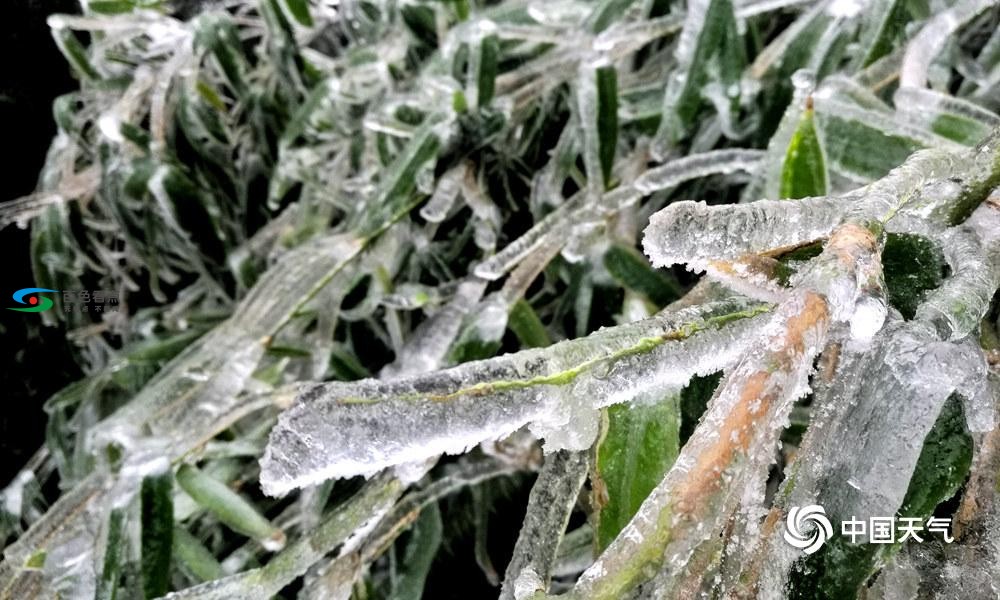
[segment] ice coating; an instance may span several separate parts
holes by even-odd
[[[577,118],[582,125],[583,137],[583,147],[582,154],[587,175],[587,193],[592,200],[599,197],[604,187],[600,156],[600,144],[598,128],[598,110],[597,68],[608,64],[597,56],[590,59],[582,61],[578,70],[576,82],[576,104]]]
[[[937,289],[933,291],[918,309],[916,318],[932,324],[944,339],[956,340],[966,336],[978,326],[980,320],[987,311],[998,282],[996,269],[991,267],[976,234],[956,228],[945,232],[939,241],[951,269],[951,276]]]
[[[432,196],[420,210],[420,216],[429,222],[436,223],[443,221],[454,204],[461,189],[461,183],[465,175],[466,165],[460,165],[449,170],[440,178]]]
[[[458,334],[464,318],[477,304],[487,286],[485,281],[474,277],[460,283],[454,297],[439,311],[422,324],[400,351],[394,362],[384,368],[382,377],[390,378],[426,372],[443,366],[447,353]]]
[[[813,290],[823,294],[829,304],[832,320],[849,323],[852,339],[869,340],[878,332],[885,320],[888,310],[884,285],[878,240],[870,229],[854,223],[847,223],[837,228],[828,239],[823,252],[792,277],[791,282],[794,287]]]
[[[894,514],[902,503],[925,438],[948,396],[982,377],[985,366],[980,349],[968,341],[957,343],[941,341],[934,330],[924,323],[902,321],[896,315],[867,346],[846,345],[827,348],[826,353],[836,366],[816,384],[814,416],[793,463],[786,468],[786,481],[772,512],[778,516],[773,521],[779,524],[789,506],[823,505],[832,521],[857,515]],[[743,557],[743,574],[753,578],[762,596],[782,595],[790,567],[802,554],[782,541],[780,526],[766,531],[757,550]],[[845,454],[843,448],[857,449]]]
[[[947,230],[938,238],[952,271],[951,276],[936,290],[932,293],[918,309],[917,318],[932,323],[945,339],[960,339],[979,326],[980,319],[987,313],[994,291],[1000,283],[1000,212],[992,200],[988,200],[972,213],[966,225]]]
[[[526,597],[525,590],[529,581],[531,589],[544,591],[551,576],[559,545],[583,483],[587,479],[589,464],[588,449],[576,452],[565,450],[549,453],[530,494],[526,516],[513,552],[513,556],[506,569],[499,600],[515,600]]]
[[[371,474],[389,466],[421,460],[442,453],[460,453],[480,442],[499,438],[530,424],[542,432],[559,430],[564,444],[577,447],[586,443],[587,433],[565,426],[567,417],[579,412],[584,419],[589,411],[634,397],[644,386],[681,385],[694,375],[717,371],[733,361],[742,347],[736,342],[758,326],[759,318],[713,319],[715,315],[735,314],[751,317],[760,310],[725,303],[706,309],[687,309],[671,314],[537,350],[529,350],[485,361],[468,363],[430,375],[422,375],[385,382],[366,380],[355,383],[312,384],[301,388],[295,405],[281,416],[262,458],[261,484],[268,495],[275,495],[328,478]],[[655,377],[636,377],[636,372],[648,373],[650,365],[672,365],[655,370]],[[558,450],[560,440],[551,434],[547,450]]]
[[[729,149],[711,151],[687,156],[670,161],[658,167],[651,168],[637,178],[633,186],[645,195],[678,185],[692,179],[715,174],[727,174],[735,172],[751,172],[759,166],[764,153],[758,150]]]
[[[741,205],[710,206],[703,202],[684,201],[674,203],[651,217],[650,222],[644,231],[643,248],[653,265],[661,267],[684,263],[697,270],[703,270],[710,259],[735,259],[751,253],[762,253],[781,248],[798,246],[827,236],[845,216],[849,204],[843,200],[820,197],[798,200],[793,202],[765,200]]]
[[[672,586],[699,544],[713,535],[718,525],[730,514],[739,499],[759,494],[763,479],[760,475],[771,465],[777,435],[795,399],[808,391],[807,380],[812,368],[812,359],[819,351],[826,336],[829,318],[825,301],[817,293],[800,292],[780,304],[759,337],[764,342],[745,348],[737,366],[730,370],[713,397],[707,411],[671,469],[643,503],[635,517],[593,565],[582,574],[573,591],[581,597],[617,597],[636,583],[635,578],[648,578],[649,568],[661,572],[663,585]],[[663,543],[665,548],[644,555],[650,563],[639,569],[622,572],[619,566]]]
[[[901,504],[925,437],[933,425],[946,399],[970,380],[982,377],[985,368],[981,350],[972,342],[955,344],[939,340],[931,328],[921,323],[896,321],[885,328],[883,342],[867,362],[864,373],[854,391],[856,400],[840,399],[853,405],[843,420],[851,425],[838,431],[839,445],[857,449],[856,453],[838,458],[828,455],[826,469],[818,485],[819,499],[833,516],[894,514]]]
[[[964,0],[936,15],[926,23],[917,35],[907,44],[906,51],[900,71],[900,87],[923,88],[927,84],[927,73],[933,60],[938,54],[953,32],[985,10],[994,5],[990,0]]]

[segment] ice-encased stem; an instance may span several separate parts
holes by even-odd
[[[995,292],[1000,285],[1000,209],[989,200],[976,210],[965,226],[952,228],[943,233],[938,240],[951,269],[951,276],[937,289],[932,292],[918,309],[915,318],[932,323],[943,339],[956,340],[967,335],[979,326],[980,321],[987,312]]]
[[[396,479],[384,476],[367,483],[360,492],[331,512],[318,527],[292,543],[264,566],[166,595],[167,600],[229,600],[236,597],[245,600],[267,600],[279,592],[325,555],[368,526],[374,526],[391,507],[405,487]]]
[[[931,328],[924,323],[895,320],[887,325],[866,349],[830,348],[826,359],[840,364],[817,385],[815,415],[794,462],[786,469],[786,479],[768,518],[757,553],[744,559],[743,586],[757,585],[765,598],[783,589],[793,562],[801,555],[781,540],[781,527],[787,507],[821,504],[833,522],[858,516],[895,514],[903,502],[926,437],[951,393],[980,378],[985,367],[981,354],[972,342],[942,342]],[[845,455],[841,448],[853,448]]]
[[[443,453],[459,453],[478,443],[507,435],[528,424],[561,426],[564,393],[576,398],[589,398],[593,409],[630,399],[640,386],[682,385],[694,374],[706,374],[723,368],[739,355],[738,341],[757,329],[759,320],[752,318],[767,308],[739,301],[712,304],[650,319],[546,347],[465,364],[436,373],[387,381],[334,382],[302,385],[295,406],[281,415],[262,459],[261,483],[266,493],[274,495],[329,478],[371,474],[389,466],[417,461]],[[654,377],[638,377],[637,372],[647,372],[651,365],[670,365],[656,370]]]
[[[674,203],[653,215],[644,231],[643,248],[654,266],[661,267],[684,263],[698,270],[704,269],[707,261],[715,259],[738,259],[747,254],[765,253],[784,248],[792,248],[827,236],[842,221],[849,206],[849,200],[834,198],[818,197],[798,200],[794,202],[765,200],[739,205],[710,206],[703,202],[682,201]]]
[[[943,46],[959,28],[982,12],[995,5],[994,0],[964,0],[945,10],[931,18],[908,44],[900,71],[900,87],[922,88],[926,86],[928,70],[935,57],[939,55]]]
[[[1000,129],[976,147],[964,152],[925,150],[916,153],[880,180],[840,197],[815,197],[789,202],[766,200],[737,205],[710,206],[703,202],[677,202],[654,214],[644,232],[643,247],[655,267],[683,263],[696,270],[705,270],[707,261],[715,259],[727,260],[794,247],[826,237],[842,222],[883,224],[888,231],[934,232],[964,220],[1000,181]]]
[[[525,519],[505,573],[499,600],[515,600],[515,584],[519,576],[528,568],[536,574],[543,585],[548,584],[560,544],[580,490],[587,477],[589,464],[589,450],[579,451],[562,450],[548,455],[530,494]]]
[[[312,600],[330,600],[339,596],[331,595],[338,590],[350,589],[363,566],[371,563],[384,553],[403,532],[412,524],[416,514],[433,503],[445,497],[489,480],[514,473],[513,469],[508,465],[492,459],[470,461],[465,459],[445,467],[443,475],[423,488],[410,492],[399,500],[358,548],[347,554],[342,553],[324,566],[315,579],[306,583],[306,587],[300,597]]]
[[[651,571],[661,570],[667,580],[680,571],[701,542],[715,534],[722,519],[731,512],[745,486],[763,485],[762,476],[770,463],[778,430],[796,398],[805,393],[813,359],[825,339],[829,318],[826,302],[817,293],[801,292],[780,305],[762,335],[766,342],[748,349],[717,390],[704,417],[663,480],[646,499],[634,518],[591,567],[583,573],[568,597],[606,600],[621,597],[630,589],[650,577]]]
[[[666,163],[660,166],[649,169],[637,178],[633,185],[640,193],[649,194],[676,186],[687,181],[705,176],[738,172],[752,172],[760,165],[765,153],[759,150],[737,149],[724,149],[689,155]]]

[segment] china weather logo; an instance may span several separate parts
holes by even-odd
[[[818,505],[810,505],[803,507],[792,507],[787,516],[784,538],[791,545],[802,550],[806,554],[813,554],[833,535],[832,524],[826,516],[823,507]]]
[[[13,295],[13,299],[20,304],[27,305],[24,307],[9,307],[9,310],[24,312],[42,312],[51,309],[54,303],[51,299],[38,295],[41,293],[56,293],[56,290],[41,288],[24,288],[16,291]]]

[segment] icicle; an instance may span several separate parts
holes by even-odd
[[[462,185],[462,195],[466,203],[472,211],[474,219],[474,240],[477,247],[492,253],[496,245],[502,223],[499,209],[495,204],[482,190],[473,170],[467,169],[464,174]]]
[[[498,279],[526,256],[531,253],[548,240],[561,238],[567,233],[570,225],[569,216],[574,209],[583,204],[583,195],[578,195],[547,215],[523,235],[509,244],[501,251],[475,266],[474,271],[475,275],[490,281]]]
[[[431,198],[420,210],[420,216],[428,222],[437,223],[442,222],[450,211],[460,191],[462,182],[468,167],[462,164],[447,171],[440,179]]]
[[[471,278],[460,283],[455,295],[449,303],[420,326],[409,339],[393,363],[383,370],[382,377],[388,379],[432,371],[442,365],[448,351],[459,332],[463,319],[478,302],[486,287],[486,281],[476,278]]]
[[[736,172],[753,172],[759,165],[765,153],[759,150],[727,149],[696,154],[673,160],[661,166],[650,169],[638,177],[633,185],[639,191],[644,194],[651,194],[697,178],[718,174],[728,174]]]

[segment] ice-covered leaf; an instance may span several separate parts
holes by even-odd
[[[667,82],[660,127],[656,135],[658,153],[665,157],[667,148],[690,131],[695,116],[705,101],[703,94],[711,93],[718,96],[717,110],[732,111],[739,99],[739,78],[745,62],[744,50],[740,42],[732,2],[728,0],[696,0],[688,4],[684,25],[674,54],[680,67]],[[709,81],[715,86],[709,91]]]
[[[316,480],[373,473],[393,465],[421,460],[444,452],[459,453],[483,441],[497,439],[527,425],[547,440],[558,431],[569,438],[563,443],[579,448],[589,446],[596,432],[565,427],[575,410],[591,411],[620,402],[651,386],[682,385],[693,375],[713,372],[732,361],[740,349],[731,342],[745,331],[757,328],[759,307],[747,307],[733,313],[734,305],[724,303],[699,311],[684,311],[540,349],[528,350],[483,362],[473,362],[433,374],[384,382],[369,380],[351,384],[331,383],[301,387],[295,407],[282,415],[262,460],[262,485],[269,494],[281,494]],[[659,370],[654,378],[636,378],[635,372],[666,360],[671,368]]]

